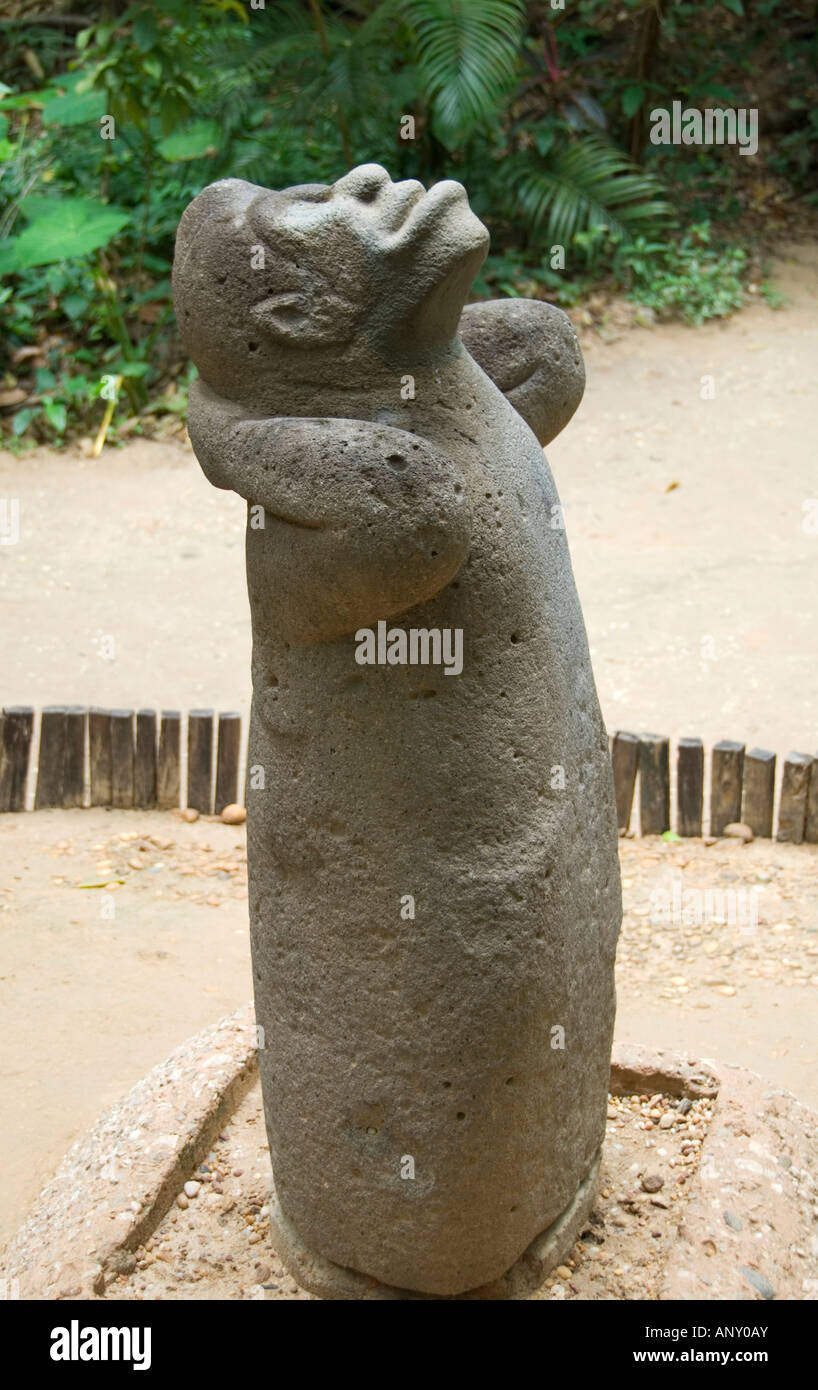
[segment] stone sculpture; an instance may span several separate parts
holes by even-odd
[[[580,350],[566,315],[539,301],[464,304],[489,240],[459,183],[393,182],[379,165],[363,165],[333,184],[273,192],[233,178],[205,188],[181,218],[174,267],[175,307],[184,343],[200,371],[189,400],[188,433],[208,479],[248,499],[247,568],[253,635],[253,688],[247,804],[252,954],[263,1091],[276,1194],[272,1242],[301,1283],[328,1297],[499,1297],[520,1294],[565,1255],[590,1211],[604,1126],[614,1008],[613,965],[621,911],[611,767],[556,490],[541,449],[571,418],[585,386]]]

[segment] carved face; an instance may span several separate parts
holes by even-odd
[[[427,193],[417,181],[392,182],[381,166],[364,164],[330,186],[308,185],[277,193],[234,179],[208,186],[189,206],[180,223],[174,267],[174,298],[183,339],[204,378],[218,390],[246,383],[248,368],[282,370],[293,353],[302,358],[305,350],[328,363],[357,345],[382,356],[436,349],[453,339],[463,302],[488,247],[488,232],[470,210],[464,188],[451,180],[438,183]]]

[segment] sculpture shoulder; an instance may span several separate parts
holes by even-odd
[[[464,309],[460,323],[460,338],[467,351],[499,388],[534,432],[541,444],[546,445],[565,427],[581,401],[585,384],[584,364],[575,331],[568,316],[556,306],[537,300],[505,299],[471,304]]]

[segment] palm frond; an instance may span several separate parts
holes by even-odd
[[[555,243],[567,246],[577,232],[604,225],[615,235],[624,235],[645,224],[669,216],[671,208],[663,196],[663,186],[655,177],[632,164],[623,153],[600,137],[588,136],[540,159],[529,154],[508,163],[504,174],[510,201],[533,230],[542,233]]]
[[[524,0],[403,0],[401,7],[416,53],[419,78],[424,96],[431,109],[434,130],[441,142],[451,149],[477,126],[491,117],[513,83],[520,49],[525,13]]]

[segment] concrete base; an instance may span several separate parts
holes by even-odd
[[[258,1216],[250,1244],[244,1212],[251,1193],[262,1209],[271,1174],[254,1173],[265,1144],[256,1061],[256,1030],[252,1006],[189,1039],[158,1066],[76,1143],[0,1259],[0,1267],[22,1299],[308,1297],[268,1267],[285,1265],[301,1287],[330,1300],[421,1299],[424,1295],[388,1287],[322,1260],[304,1247],[276,1209],[268,1248],[268,1216]],[[629,1103],[656,1094],[710,1104],[699,1162],[689,1179],[660,1164],[662,1146],[675,1143],[675,1128],[650,1148],[637,1111],[624,1124],[614,1102],[603,1152],[600,1191],[592,1212],[596,1170],[591,1171],[570,1209],[538,1238],[497,1284],[458,1295],[460,1299],[590,1298],[682,1300],[815,1299],[818,1295],[818,1249],[810,1236],[814,1215],[818,1118],[791,1096],[742,1068],[620,1043],[613,1051],[610,1094]],[[223,1198],[203,1190],[174,1225],[176,1197],[214,1145],[225,1148],[226,1190]],[[216,1245],[234,1257],[217,1267],[206,1260],[192,1280],[176,1278],[188,1247],[208,1252]],[[161,1258],[139,1268],[144,1250],[161,1229],[170,1263]],[[666,1183],[658,1197],[637,1180],[657,1162]],[[551,1269],[570,1259],[569,1270],[539,1289]],[[586,1248],[579,1262],[568,1254],[577,1236]],[[265,1276],[257,1273],[260,1259],[268,1266]]]
[[[271,1193],[271,1234],[273,1247],[289,1273],[303,1289],[325,1300],[438,1300],[446,1301],[523,1299],[538,1289],[551,1271],[568,1255],[587,1220],[595,1200],[601,1157],[598,1153],[572,1201],[555,1221],[533,1241],[503,1277],[490,1284],[455,1295],[439,1296],[390,1286],[355,1270],[340,1266],[309,1249],[301,1240],[295,1228],[282,1211],[275,1193]]]

